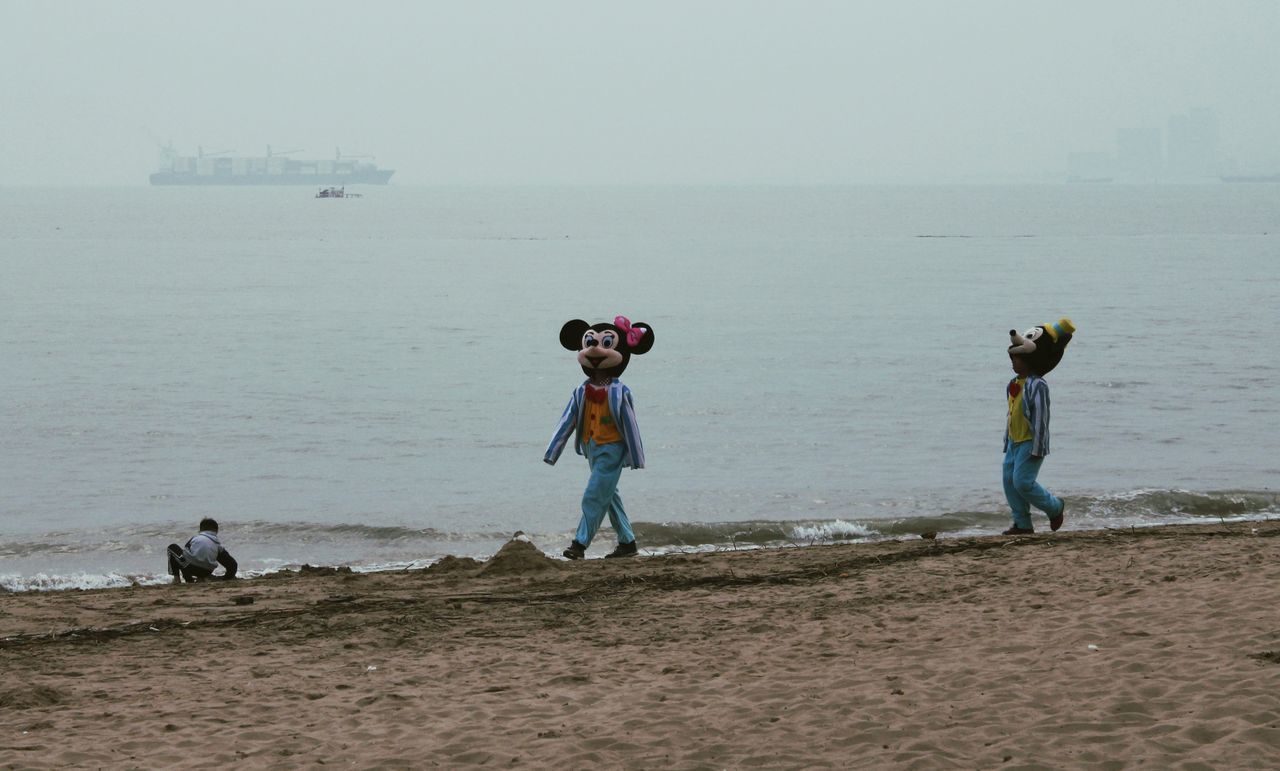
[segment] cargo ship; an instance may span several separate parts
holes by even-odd
[[[394,171],[379,168],[364,155],[344,155],[337,148],[333,159],[319,160],[298,160],[287,156],[299,150],[275,152],[268,146],[265,156],[232,156],[230,151],[204,152],[201,147],[195,156],[180,156],[169,145],[161,149],[160,169],[149,176],[151,185],[322,185],[387,184]]]

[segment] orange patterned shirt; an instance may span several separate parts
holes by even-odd
[[[591,386],[585,395],[584,421],[582,437],[582,443],[593,440],[598,445],[620,442],[621,438],[608,404],[606,389],[602,389],[597,399],[591,398]]]

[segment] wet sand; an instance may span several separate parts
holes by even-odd
[[[0,768],[237,766],[666,768],[1261,768],[1280,762],[1280,520],[1184,527],[794,548],[570,563],[549,560],[517,541],[484,566],[454,559],[426,571],[361,575],[325,572],[203,585],[0,595]]]

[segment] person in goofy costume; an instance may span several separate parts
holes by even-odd
[[[1015,376],[1006,386],[1008,411],[1004,444],[1003,485],[1014,523],[1002,535],[1025,535],[1034,533],[1030,512],[1032,505],[1048,515],[1050,531],[1057,531],[1064,522],[1065,502],[1052,494],[1037,481],[1043,458],[1049,454],[1050,399],[1048,383],[1043,379],[1061,360],[1076,328],[1069,319],[1063,316],[1058,322],[1035,327],[1023,334],[1011,329],[1008,353]]]
[[[612,323],[603,322],[592,325],[578,318],[565,323],[560,332],[560,343],[565,349],[577,352],[577,360],[588,379],[575,389],[544,454],[544,462],[554,465],[568,442],[570,435],[574,435],[576,453],[585,456],[590,466],[590,477],[580,505],[582,513],[574,539],[562,554],[570,560],[582,559],[607,513],[619,544],[606,558],[630,557],[638,553],[635,536],[617,489],[622,470],[626,465],[636,470],[644,467],[645,459],[630,390],[618,380],[633,355],[642,355],[652,348],[655,339],[652,327],[646,323],[631,323],[625,316],[617,316]]]

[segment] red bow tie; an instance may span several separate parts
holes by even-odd
[[[608,391],[608,387],[598,387],[588,384],[585,387],[585,396],[588,401],[599,403],[605,403],[607,398]]]

